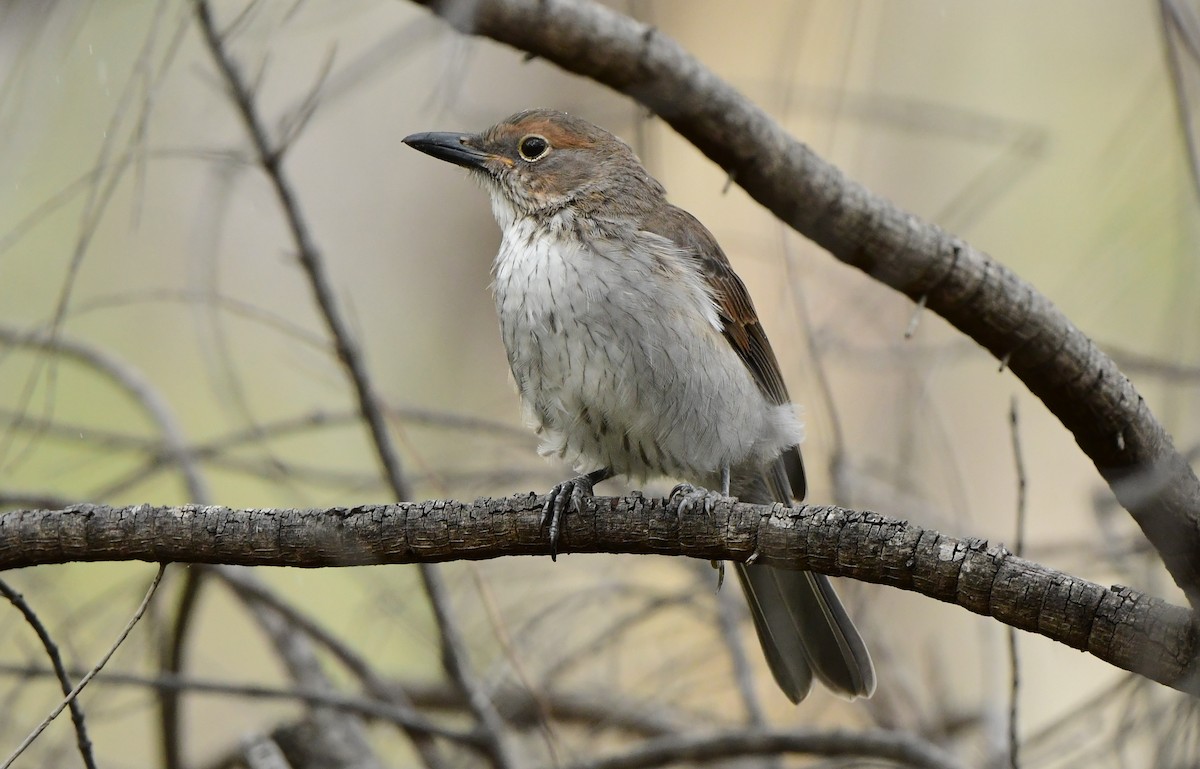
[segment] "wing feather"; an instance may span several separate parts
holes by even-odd
[[[760,390],[770,403],[780,405],[789,404],[790,400],[777,359],[763,329],[744,283],[734,271],[728,259],[711,233],[694,217],[682,209],[669,205],[657,211],[662,214],[642,222],[642,228],[671,241],[687,256],[694,260],[709,286],[717,308],[723,335],[747,367]],[[782,458],[783,468],[793,499],[803,499],[806,491],[806,480],[798,447],[792,447]]]

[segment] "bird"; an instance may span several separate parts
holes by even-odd
[[[711,503],[714,493],[760,504],[803,500],[807,486],[799,448],[804,428],[788,395],[778,363],[745,286],[710,231],[688,212],[669,203],[664,189],[622,139],[584,119],[542,107],[519,112],[478,133],[425,132],[408,135],[402,142],[428,155],[468,169],[486,190],[503,238],[494,262],[492,287],[503,342],[526,417],[541,437],[540,453],[570,462],[581,474],[552,488],[543,511],[554,555],[564,514],[581,508],[596,484],[621,474],[636,482],[663,476],[682,481],[672,492],[682,514]],[[871,696],[876,686],[875,669],[866,645],[825,575],[740,563],[735,566],[767,664],[784,695],[797,704],[809,693],[815,676],[836,694],[851,699]]]

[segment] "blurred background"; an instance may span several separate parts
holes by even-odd
[[[471,498],[547,489],[572,471],[538,458],[509,377],[487,284],[499,236],[485,194],[461,171],[405,148],[399,139],[418,130],[479,130],[520,109],[546,105],[578,114],[626,138],[677,203],[709,226],[748,285],[806,421],[810,500],[875,510],[956,535],[1016,541],[1018,492],[1012,412],[1027,482],[1026,556],[1101,584],[1120,583],[1182,603],[1145,541],[1064,429],[996,360],[930,313],[814,247],[758,206],[696,150],[629,99],[492,41],[465,37],[410,2],[218,2],[213,10],[273,139],[289,141],[284,168],[388,414],[414,498]],[[281,209],[185,0],[5,1],[0,11],[0,502],[11,508],[92,502],[178,504],[198,496],[170,460],[179,438],[198,461],[205,501],[235,507],[350,505],[391,499],[289,237]],[[668,34],[852,178],[977,245],[1033,283],[1119,362],[1185,452],[1200,442],[1200,323],[1197,195],[1183,130],[1196,115],[1197,62],[1169,19],[1193,6],[1087,0],[1012,3],[650,0],[608,4]],[[710,566],[671,558],[572,556],[448,565],[442,569],[477,672],[487,685],[591,697],[693,726],[746,720],[734,673],[742,642],[765,718],[774,725],[904,728],[946,747],[975,767],[1006,762],[1011,665],[1004,627],[903,591],[843,582],[839,587],[876,657],[880,684],[873,700],[847,704],[818,689],[797,708],[772,687],[736,590],[717,591]],[[1191,766],[1199,754],[1185,699],[1037,636],[1018,635],[1022,766]],[[258,570],[256,576],[374,665],[381,676],[432,690],[441,679],[437,634],[413,568]],[[159,765],[155,677],[187,569],[173,566],[149,613],[107,668],[134,678],[93,684],[83,696],[98,757],[111,767]],[[74,564],[4,574],[37,610],[74,666],[92,665],[124,625],[154,573],[148,564]],[[223,585],[199,592],[187,638],[185,675],[216,682],[286,686],[289,679],[252,613]],[[226,766],[246,736],[296,719],[302,706],[217,691],[182,697],[182,743],[187,766]],[[0,755],[7,755],[58,699],[38,644],[16,610],[0,608]],[[632,734],[596,715],[520,734],[537,763],[562,763],[628,742]],[[77,766],[73,734],[61,717],[17,766]],[[377,722],[369,734],[390,766],[417,762],[402,734]],[[321,652],[336,682],[348,676]]]

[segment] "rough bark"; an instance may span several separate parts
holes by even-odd
[[[560,553],[641,553],[748,561],[848,577],[917,592],[1047,637],[1177,689],[1199,696],[1197,633],[1189,610],[1122,587],[1107,588],[1014,556],[1003,547],[972,539],[959,539],[875,513],[820,506],[760,506],[725,501],[716,503],[710,513],[679,516],[670,501],[638,495],[594,499],[583,513],[567,515]],[[423,563],[494,558],[509,555],[549,555],[550,548],[540,522],[544,497],[523,495],[471,503],[440,501],[313,510],[275,509],[239,510],[214,506],[136,507],[78,506],[59,511],[25,510],[0,515],[0,569],[74,561],[132,560],[306,567]]]
[[[535,55],[624,93],[650,108],[722,168],[757,201],[840,260],[926,305],[999,358],[1064,424],[1150,540],[1194,608],[1200,605],[1200,481],[1128,379],[1096,345],[1036,289],[982,251],[870,192],[788,134],[762,110],[658,30],[595,3],[546,0],[418,0],[464,33],[486,36]]]

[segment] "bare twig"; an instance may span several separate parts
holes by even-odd
[[[477,733],[443,726],[411,709],[365,697],[348,695],[325,689],[311,689],[303,687],[280,688],[246,683],[242,681],[220,681],[173,674],[162,674],[152,677],[130,673],[106,671],[103,676],[93,682],[93,686],[134,686],[162,692],[227,695],[255,700],[298,702],[336,709],[379,721],[397,724],[408,730],[418,731],[430,737],[438,737],[457,744],[479,750],[480,742]],[[0,674],[17,677],[29,677],[53,675],[53,671],[45,668],[0,664]],[[83,671],[68,671],[74,676]]]
[[[1182,134],[1188,154],[1193,190],[1200,199],[1200,149],[1197,145],[1200,134],[1195,118],[1196,105],[1192,102],[1196,98],[1197,72],[1200,62],[1200,20],[1193,6],[1178,0],[1158,0],[1163,33],[1163,42]],[[1185,75],[1185,61],[1190,66],[1191,76]]]
[[[46,350],[63,357],[80,363],[101,374],[121,388],[145,411],[157,426],[162,438],[160,460],[162,466],[176,466],[185,481],[188,498],[199,505],[210,502],[209,487],[201,470],[199,459],[190,448],[183,428],[170,405],[157,389],[129,364],[98,348],[47,330],[28,333],[0,327],[0,343],[12,346]],[[168,769],[179,767],[177,752],[171,750],[176,704],[171,693],[166,693],[160,705]],[[181,659],[173,657],[176,666],[183,664]],[[182,619],[181,628],[186,626],[186,619]],[[173,646],[183,642],[177,639]],[[189,575],[189,582],[195,578]]]
[[[149,76],[143,78],[143,100],[138,119],[129,139],[129,151],[117,153],[116,148],[122,125],[131,113],[128,107],[136,92],[134,77],[129,78],[115,102],[108,123],[102,133],[103,139],[95,166],[98,171],[87,184],[87,195],[80,217],[79,228],[46,338],[56,339],[66,316],[77,278],[94,236],[103,220],[104,214],[129,166],[138,156],[137,148],[144,140],[144,130],[150,111]],[[161,31],[166,3],[159,2],[135,63],[135,70],[149,73],[149,63]],[[41,369],[29,376],[19,398],[19,410],[24,413],[29,407]],[[164,58],[158,73],[159,80],[165,76],[177,50],[180,37],[178,33],[168,45],[168,54]],[[55,392],[57,377],[57,360],[52,358],[47,368],[47,394]],[[10,436],[0,436],[0,459],[8,453]],[[53,398],[47,400],[47,413],[53,412]]]
[[[200,593],[206,581],[202,569],[194,568],[186,570],[172,621],[167,636],[163,639],[159,663],[160,671],[168,675],[178,675],[184,668],[187,643],[192,623],[195,617]],[[182,753],[182,737],[180,725],[180,700],[177,691],[160,690],[158,698],[158,717],[160,729],[160,742],[164,769],[180,769],[185,765]]]
[[[560,764],[555,736],[550,724],[549,708],[541,692],[535,688],[513,642],[509,629],[502,616],[494,595],[479,569],[471,564],[471,573],[490,624],[504,656],[519,686],[528,694],[528,699],[533,703],[536,722],[543,738],[552,763],[556,765]]]
[[[743,622],[744,603],[738,599],[735,593],[724,589],[717,597],[717,615],[720,634],[729,655],[733,671],[733,675],[743,706],[746,711],[747,723],[754,726],[762,726],[767,723],[755,684],[754,676],[740,635]]]
[[[28,748],[54,719],[77,698],[79,694],[104,667],[129,634],[145,612],[165,572],[166,564],[159,564],[158,570],[141,603],[114,642],[103,656],[79,681],[65,696],[63,700],[34,729],[18,746],[0,767],[0,769],[9,769],[20,755]]]
[[[1027,509],[1027,479],[1020,437],[1017,398],[1013,396],[1010,406],[1010,428],[1015,471],[1017,484],[1015,552],[1018,557],[1025,557],[1025,521]],[[1020,685],[1020,674],[1016,630],[1010,626],[1007,633],[1007,639],[1010,667],[1010,683],[1008,728],[1009,764],[1012,769],[1019,769],[1019,751],[1018,708]]]
[[[325,270],[323,259],[301,211],[298,198],[282,168],[287,146],[273,143],[255,105],[253,88],[247,84],[226,49],[221,34],[217,31],[209,5],[205,0],[196,0],[195,11],[205,42],[218,68],[250,138],[257,158],[272,186],[284,214],[300,265],[306,274],[316,302],[333,340],[336,353],[353,385],[360,412],[368,427],[377,457],[395,497],[404,500],[410,498],[410,490],[388,431],[382,408],[372,388],[363,356],[344,318]],[[423,586],[430,601],[441,638],[442,658],[447,674],[462,687],[482,727],[489,732],[490,757],[496,769],[507,769],[513,765],[504,743],[501,720],[465,660],[466,648],[448,603],[447,592],[433,565],[423,564],[419,568]]]
[[[305,748],[320,756],[332,766],[366,769],[382,769],[385,764],[368,740],[365,727],[361,719],[340,709],[314,706],[306,716],[310,723],[305,741]],[[254,610],[249,613],[268,638],[290,677],[303,689],[333,693],[334,687],[322,664],[310,639],[291,622],[289,617],[258,601],[250,594],[243,595],[235,589],[235,593]],[[259,582],[259,577],[254,574],[246,574],[241,576],[243,582]]]
[[[1200,382],[1200,365],[1193,365],[1167,360],[1163,357],[1152,355],[1131,349],[1117,348],[1107,345],[1111,355],[1125,369],[1134,374],[1160,379],[1165,382],[1186,385]]]
[[[57,645],[47,629],[21,594],[13,589],[4,582],[0,580],[0,593],[18,609],[38,637],[52,665],[54,673],[59,682],[63,694],[68,695],[73,688],[70,676],[63,661]],[[97,769],[90,739],[87,732],[84,713],[76,699],[72,698],[69,703],[69,707],[76,735],[76,741],[82,759],[86,769]]]
[[[772,730],[754,729],[700,736],[671,736],[645,742],[616,755],[569,765],[568,769],[640,769],[684,763],[704,763],[735,757],[792,753],[839,757],[869,758],[887,760],[905,766],[927,769],[960,769],[965,766],[948,753],[911,734],[879,730],[843,731],[825,731],[813,729]]]
[[[465,640],[450,613],[450,599],[440,575],[431,564],[422,564],[420,574],[440,631],[442,664],[452,680],[463,692],[470,708],[484,732],[489,757],[496,769],[506,769],[516,766],[508,746],[503,722],[482,685],[474,676],[467,666]]]
[[[253,90],[246,82],[225,47],[224,39],[218,31],[208,2],[197,0],[195,6],[197,20],[204,39],[252,143],[256,158],[273,189],[278,200],[296,251],[295,256],[308,277],[317,305],[330,333],[337,358],[346,369],[356,394],[361,415],[367,426],[383,469],[399,499],[408,499],[409,491],[380,406],[373,393],[363,357],[336,300],[331,284],[326,274],[323,259],[300,208],[298,197],[283,171],[284,152],[273,142],[255,104]]]
[[[97,372],[116,385],[141,407],[154,422],[162,435],[165,450],[178,467],[187,487],[188,498],[200,504],[210,501],[208,487],[189,448],[185,433],[170,405],[157,389],[129,364],[98,348],[79,341],[45,332],[26,332],[0,325],[0,345],[44,350],[77,362]]]
[[[291,628],[304,634],[311,640],[327,649],[360,680],[373,697],[387,702],[398,712],[407,712],[409,716],[406,720],[394,720],[406,733],[427,767],[434,769],[445,765],[431,738],[433,734],[426,728],[412,728],[411,724],[424,724],[425,720],[415,708],[402,688],[387,683],[380,678],[369,663],[324,627],[281,598],[263,582],[245,571],[227,567],[217,567],[214,572],[246,603],[268,608],[286,621]]]
[[[460,691],[447,683],[423,681],[375,682],[383,696],[373,691],[370,698],[296,688],[285,689],[230,681],[220,681],[181,675],[148,676],[124,672],[106,671],[92,686],[140,687],[153,690],[227,695],[244,698],[303,702],[341,709],[454,743],[478,749],[481,743],[477,732],[452,729],[425,717],[417,709],[461,713],[469,709]],[[657,737],[680,733],[694,726],[694,715],[671,711],[659,703],[651,707],[640,707],[621,697],[590,691],[586,693],[555,691],[543,693],[543,702],[550,716],[564,723],[595,729],[599,726],[641,737]],[[508,723],[519,729],[529,728],[540,717],[534,713],[543,705],[533,702],[528,688],[507,686],[497,692],[496,700]],[[0,663],[0,675],[20,679],[55,676],[54,670],[46,667]],[[405,694],[406,704],[400,704],[394,698]],[[81,675],[86,671],[68,670],[71,676]]]

